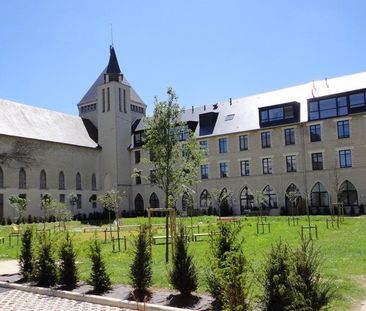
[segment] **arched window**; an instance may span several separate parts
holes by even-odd
[[[63,171],[60,171],[59,176],[59,190],[64,190],[65,188],[65,177]]]
[[[329,205],[329,200],[328,193],[323,185],[319,182],[317,182],[314,186],[311,191],[311,206],[314,207],[328,207]]]
[[[153,192],[150,197],[149,201],[151,209],[152,208],[159,208],[159,201],[158,197],[155,192]]]
[[[278,207],[277,206],[277,198],[276,194],[273,189],[270,185],[268,185],[263,189],[264,201],[263,203],[266,208]]]
[[[254,197],[252,193],[247,186],[245,186],[242,191],[240,195],[240,203],[241,213],[243,214],[245,210],[251,210],[254,204]]]
[[[45,170],[41,170],[40,175],[40,189],[47,189],[47,179]]]
[[[91,188],[93,191],[97,190],[96,181],[96,175],[93,173],[92,175]]]
[[[298,188],[295,184],[291,183],[288,187],[285,194],[285,206],[287,207],[291,207],[291,205],[288,197],[287,194],[291,192],[296,194],[297,197],[299,197],[301,196],[300,192]]]
[[[82,190],[81,181],[81,176],[79,172],[76,174],[76,190]]]
[[[200,197],[200,207],[211,207],[212,205],[211,195],[209,193],[206,189],[204,189],[201,194]]]
[[[193,199],[191,195],[187,192],[184,192],[183,196],[182,197],[182,210],[185,211],[191,211],[193,208]]]
[[[4,188],[4,176],[2,168],[0,166],[0,188]]]
[[[24,169],[25,168],[20,168],[19,173],[19,188],[22,189],[26,189],[27,186],[26,181],[26,173]]]
[[[341,184],[341,185],[339,189],[339,200],[346,206],[358,206],[358,196],[357,191],[353,184],[347,180]]]
[[[139,194],[137,194],[134,201],[135,211],[136,214],[139,215],[143,215],[144,213],[144,202],[142,196]]]

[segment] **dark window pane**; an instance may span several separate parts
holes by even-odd
[[[364,92],[350,95],[350,106],[351,108],[360,107],[364,106],[365,102],[364,97]]]

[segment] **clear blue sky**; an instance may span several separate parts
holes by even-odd
[[[107,64],[111,40],[110,25],[113,24],[114,44],[122,71],[151,110],[154,96],[164,99],[166,86],[174,86],[182,104],[187,107],[213,103],[226,99],[241,97],[320,79],[366,71],[366,1],[347,0],[262,0],[108,0],[104,1],[78,0],[42,0],[0,1],[0,97],[36,106],[73,114],[77,114],[76,105],[93,82]]]

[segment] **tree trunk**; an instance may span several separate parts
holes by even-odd
[[[169,213],[167,209],[166,213],[166,224],[165,222],[166,230],[166,253],[165,255],[166,265],[169,261]],[[169,208],[168,201],[169,203],[168,191],[166,191],[165,196],[165,208],[168,209]]]

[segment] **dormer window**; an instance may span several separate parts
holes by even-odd
[[[287,103],[279,105],[259,108],[260,120],[260,126],[263,127],[277,125],[299,122],[300,118],[300,104],[297,102],[290,102],[292,103]]]

